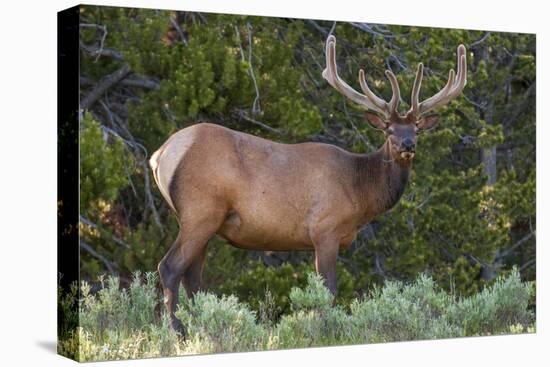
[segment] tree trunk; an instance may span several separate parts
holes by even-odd
[[[486,148],[482,148],[481,153],[481,157],[484,167],[484,172],[487,177],[487,185],[492,186],[496,183],[497,177],[497,151],[496,146]]]

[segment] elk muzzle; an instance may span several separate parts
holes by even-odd
[[[399,152],[402,159],[411,159],[414,157],[416,148],[416,144],[414,140],[410,138],[406,138],[401,141]]]

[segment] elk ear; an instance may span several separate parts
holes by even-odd
[[[438,124],[439,120],[439,116],[437,115],[431,115],[422,118],[418,121],[416,125],[419,131],[425,131],[429,130],[433,128]]]
[[[366,111],[365,114],[367,118],[367,120],[370,126],[376,129],[382,130],[386,130],[387,126],[387,124],[377,115],[371,112]]]

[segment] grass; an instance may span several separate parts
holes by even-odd
[[[347,307],[333,305],[333,298],[318,275],[310,274],[305,288],[293,288],[290,293],[291,312],[276,320],[270,317],[273,299],[271,294],[267,294],[258,314],[234,296],[219,296],[209,293],[198,293],[192,301],[180,294],[180,306],[176,314],[185,325],[188,335],[185,339],[180,338],[170,329],[168,317],[154,310],[162,309],[155,273],[135,274],[132,284],[126,289],[120,289],[117,277],[108,277],[99,292],[92,294],[88,284],[82,282],[79,309],[80,326],[63,334],[58,345],[58,353],[80,361],[113,360],[209,353],[245,351],[414,340],[534,332],[534,313],[527,307],[533,292],[531,284],[522,282],[516,269],[507,276],[500,278],[477,294],[467,298],[457,298],[442,291],[428,275],[420,275],[414,283],[388,282],[382,287],[374,289],[368,296],[355,300]],[[69,309],[67,305],[74,297],[74,293],[61,301],[65,311]]]

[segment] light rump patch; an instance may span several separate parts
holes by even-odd
[[[183,130],[181,130],[170,137],[158,150],[154,152],[149,162],[151,168],[153,172],[154,178],[163,196],[172,209],[176,212],[176,210],[170,194],[170,186],[172,179],[180,161],[188,149],[192,146],[194,138],[193,128],[183,135]]]

